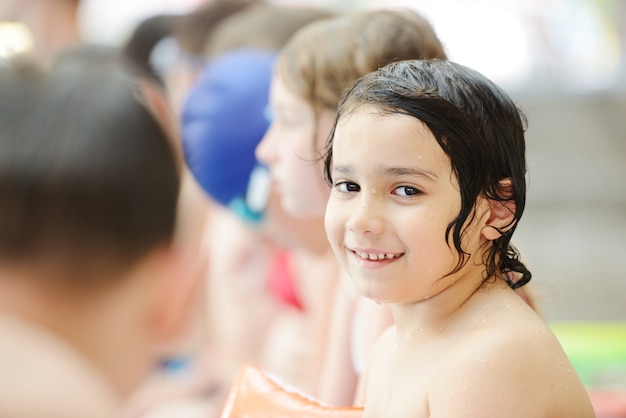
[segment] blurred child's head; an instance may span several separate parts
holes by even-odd
[[[297,31],[306,25],[318,20],[335,16],[331,11],[319,8],[299,6],[295,7],[275,5],[262,2],[257,2],[225,18],[216,25],[204,47],[205,56],[213,58],[232,50],[244,48],[250,48],[268,51],[280,51]],[[246,28],[245,32],[240,28]]]
[[[206,61],[202,55],[204,46],[211,38],[213,32],[223,20],[253,5],[264,2],[261,0],[212,0],[202,2],[188,13],[176,16],[168,30],[170,36],[165,36],[151,49],[149,66],[154,68],[164,82],[174,114],[178,117],[182,112],[185,100],[189,90],[195,83]]]
[[[447,58],[444,49],[429,22],[414,11],[401,9],[395,10],[382,10],[366,11],[312,23],[296,34],[283,50],[277,63],[276,76],[281,79],[289,91],[304,99],[316,109],[327,109],[334,112],[344,91],[358,78],[391,62],[407,59]]]
[[[325,162],[325,176],[331,182],[337,175],[337,167],[333,167],[333,147],[337,126],[350,122],[352,117],[364,109],[377,116],[403,115],[420,120],[430,132],[445,155],[460,196],[460,210],[450,220],[443,237],[448,246],[454,247],[458,255],[458,262],[453,272],[463,267],[471,255],[463,244],[470,227],[480,216],[476,208],[481,198],[491,202],[491,213],[497,215],[497,220],[487,222],[481,233],[487,240],[483,262],[486,266],[486,279],[498,275],[514,287],[523,286],[530,278],[530,273],[518,259],[518,254],[510,243],[511,237],[524,210],[526,195],[526,170],[524,133],[526,126],[525,117],[506,93],[479,73],[461,65],[439,60],[424,61],[410,60],[391,64],[363,77],[349,90],[339,106],[336,125],[328,141]],[[509,273],[519,273],[523,276],[514,282]]]
[[[190,91],[185,104],[182,121],[182,138],[186,162],[197,182],[212,199],[229,208],[248,221],[260,221],[269,197],[270,181],[266,169],[259,164],[253,152],[269,126],[268,111],[268,96],[272,72],[278,52],[292,35],[302,26],[315,20],[331,16],[328,11],[315,8],[275,6],[259,3],[242,10],[223,20],[213,31],[205,49],[210,58],[197,82]]]
[[[179,167],[173,151],[172,140],[148,109],[139,86],[121,64],[118,68],[112,66],[84,68],[79,65],[62,65],[49,73],[42,73],[33,68],[5,68],[0,77],[0,263],[36,269],[45,273],[40,280],[58,280],[77,288],[91,288],[112,281],[154,249],[169,245],[174,232],[179,185]]]
[[[156,346],[180,335],[190,323],[199,281],[189,254],[175,238],[181,164],[167,120],[160,116],[162,99],[136,70],[132,69],[115,54],[104,54],[97,61],[80,53],[60,59],[47,73],[28,66],[0,68],[0,272],[0,312],[21,318],[60,337],[102,374],[123,397],[131,392],[157,360]]]
[[[245,217],[249,216],[253,219],[262,212],[262,206],[255,209],[256,215],[246,209],[246,199],[252,172],[257,164],[254,154],[254,149],[264,134],[269,124],[267,116],[268,89],[276,53],[271,51],[264,51],[253,49],[239,49],[225,53],[211,61],[205,68],[196,86],[191,90],[184,109],[182,124],[182,139],[186,162],[191,172],[206,193],[213,199],[225,207],[229,207]]]
[[[270,98],[273,120],[269,131],[257,149],[257,155],[261,161],[270,166],[273,178],[279,186],[285,210],[294,216],[310,218],[323,216],[329,191],[323,180],[319,163],[320,151],[332,126],[336,107],[343,93],[358,78],[391,62],[406,59],[446,58],[443,47],[429,22],[413,11],[401,9],[368,11],[315,22],[300,30],[288,43],[280,54],[273,77]]]
[[[151,75],[160,85],[164,87],[164,82],[151,59],[156,46],[165,39],[172,36],[175,27],[178,20],[182,16],[171,14],[159,14],[150,17],[140,22],[129,36],[122,48],[121,52],[126,57],[147,75]]]

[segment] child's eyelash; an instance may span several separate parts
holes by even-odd
[[[344,180],[342,180],[334,183],[333,187],[342,192],[355,192],[360,190],[360,189],[359,185],[353,182]]]
[[[422,194],[422,191],[418,188],[414,186],[407,185],[404,185],[396,187],[394,191],[403,190],[404,190],[404,193],[400,193],[401,196],[406,197],[417,196]]]

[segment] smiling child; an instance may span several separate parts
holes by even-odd
[[[549,327],[513,290],[529,282],[531,275],[510,241],[524,210],[526,189],[525,118],[505,92],[477,72],[452,62],[436,61],[398,61],[362,78],[349,90],[339,106],[336,124],[329,140],[325,162],[326,174],[333,186],[324,222],[334,252],[362,295],[391,307],[395,324],[380,337],[372,353],[362,383],[365,417],[589,417],[595,416],[583,385]]]

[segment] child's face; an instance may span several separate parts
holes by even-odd
[[[334,114],[329,111],[323,111],[316,117],[313,107],[306,101],[289,91],[280,78],[275,76],[272,80],[270,92],[270,105],[272,113],[272,122],[268,131],[256,150],[257,158],[269,167],[272,177],[281,196],[283,209],[290,215],[301,218],[323,217],[329,190],[323,179],[323,172],[319,152],[327,137],[334,121]]]
[[[454,247],[446,242],[446,228],[459,212],[461,203],[458,183],[452,170],[449,159],[426,126],[414,117],[396,114],[380,116],[372,112],[373,107],[361,107],[354,114],[342,117],[337,127],[334,139],[332,176],[333,186],[326,213],[326,230],[333,249],[343,267],[351,276],[359,291],[367,297],[381,302],[410,303],[433,297],[456,281],[471,268],[478,268],[477,262],[471,260],[456,274],[445,276],[455,268],[459,256]],[[486,212],[482,204],[477,210],[477,217],[468,229],[463,241],[463,247],[468,252],[476,254],[481,241],[479,224],[485,222]]]

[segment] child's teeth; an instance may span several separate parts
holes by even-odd
[[[382,260],[395,258],[396,256],[395,255],[391,253],[387,254],[382,253],[378,254],[372,254],[354,251],[360,257],[364,259],[368,259],[373,261],[377,261]]]

